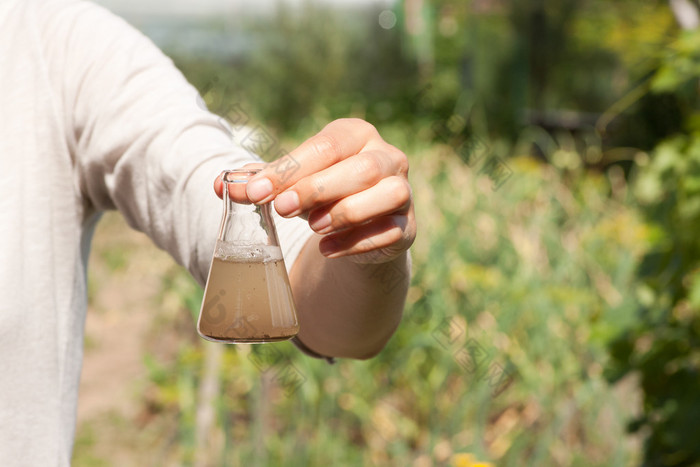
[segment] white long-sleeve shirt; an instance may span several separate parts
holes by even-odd
[[[221,214],[221,201],[212,194],[212,181],[223,169],[239,166],[253,158],[247,151],[235,145],[216,117],[197,106],[197,92],[151,42],[120,19],[94,4],[78,0],[0,0],[0,239],[0,466],[69,466],[73,441],[86,305],[86,262],[94,226],[102,210],[119,209],[131,226],[143,232],[187,268],[201,284],[205,281]],[[288,268],[311,233],[304,221],[277,219],[278,232]]]

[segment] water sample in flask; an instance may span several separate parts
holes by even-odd
[[[293,337],[300,331],[290,285],[271,213],[271,203],[256,205],[248,202],[245,193],[246,183],[261,169],[237,169],[225,171],[222,177],[224,211],[197,325],[197,332],[207,340],[224,343],[260,343],[282,341]]]

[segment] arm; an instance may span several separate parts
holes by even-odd
[[[234,145],[217,117],[197,105],[198,93],[154,44],[124,21],[89,1],[41,1],[41,31],[47,32],[42,38],[58,110],[74,169],[76,194],[83,203],[82,217],[89,220],[94,213],[117,208],[132,227],[148,235],[157,246],[169,252],[176,261],[186,267],[201,285],[206,280],[221,214],[221,204],[207,189],[210,182],[223,168],[239,166],[256,159],[246,151]],[[297,239],[299,229],[287,228]]]
[[[320,237],[316,236],[310,239],[293,266],[290,279],[299,313],[300,327],[299,339],[307,346],[322,355],[356,358],[366,358],[374,356],[382,349],[397,327],[402,315],[410,274],[410,260],[406,253],[388,263],[363,265],[344,258],[329,259],[320,254],[318,245]]]

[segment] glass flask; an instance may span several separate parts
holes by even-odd
[[[237,169],[224,172],[222,177],[224,211],[206,286],[197,326],[198,333],[207,340],[224,343],[259,343],[280,341],[290,339],[298,333],[299,327],[289,281],[272,217],[270,203],[258,205],[248,202],[245,193],[246,183],[260,169]]]

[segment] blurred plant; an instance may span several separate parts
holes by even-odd
[[[639,270],[640,283],[637,292],[641,308],[638,322],[624,333],[610,348],[616,364],[610,368],[609,378],[614,381],[631,372],[639,371],[644,395],[644,415],[629,425],[632,432],[649,428],[646,449],[647,465],[684,466],[700,463],[700,448],[696,436],[700,411],[700,263],[700,135],[696,133],[690,136],[679,136],[659,146],[637,182],[637,194],[648,215],[649,220],[656,229],[653,246],[644,258]]]
[[[642,158],[644,165],[637,181],[635,193],[650,223],[656,229],[652,246],[640,265],[637,295],[640,306],[638,320],[611,345],[614,364],[609,369],[609,378],[614,381],[629,373],[639,372],[644,393],[644,414],[630,424],[630,430],[646,433],[645,465],[686,466],[700,464],[700,445],[697,441],[697,430],[700,417],[700,239],[700,140],[699,113],[697,107],[683,120],[688,133],[673,137],[657,146],[649,158]],[[668,52],[651,82],[652,91],[685,93],[689,86],[697,89],[700,72],[700,57],[697,46],[700,42],[700,31],[684,32]]]
[[[644,81],[673,37],[673,17],[665,0],[644,2],[625,0],[611,4],[605,0],[546,2],[532,0],[499,2],[449,0],[397,2],[391,13],[399,20],[387,29],[378,19],[384,12],[374,9],[333,9],[311,1],[302,9],[281,8],[273,18],[251,18],[244,27],[252,45],[248,52],[229,64],[176,55],[176,63],[205,96],[212,111],[226,114],[231,101],[240,103],[273,134],[305,138],[331,119],[349,116],[365,118],[379,126],[389,122],[405,124],[408,132],[419,135],[436,122],[446,122],[455,116],[462,118],[465,137],[474,131],[481,137],[514,140],[522,129],[533,124],[561,128],[572,124],[567,115],[574,114],[576,131],[594,127],[590,120],[613,106],[614,125],[605,125],[604,146],[628,145],[648,149],[678,129],[685,102],[667,93],[637,96],[614,105],[626,90]]]
[[[376,9],[336,9],[309,1],[302,9],[294,9],[281,3],[273,18],[251,21],[248,27],[249,33],[256,38],[257,46],[252,54],[236,66],[236,78],[231,81],[236,92],[244,97],[257,112],[256,116],[276,131],[299,133],[307,133],[328,120],[351,115],[366,117],[373,121],[390,119],[408,114],[407,103],[401,97],[414,90],[416,66],[401,50],[400,37],[396,30],[382,28],[377,20],[380,11]]]

